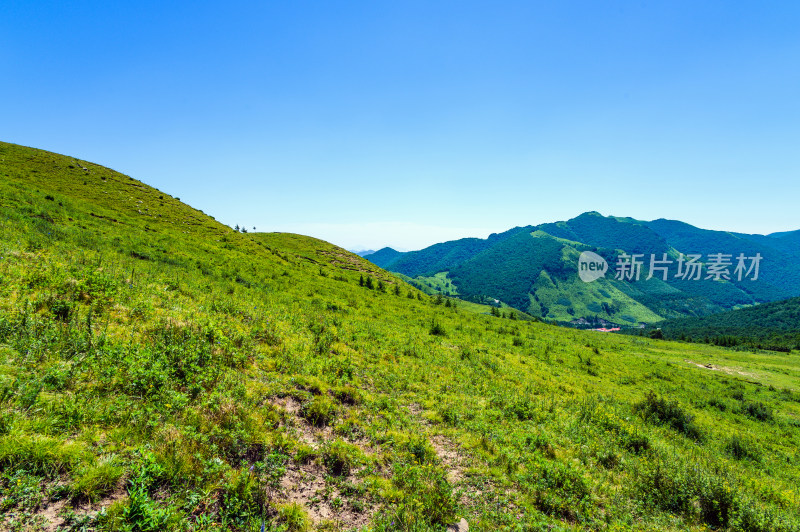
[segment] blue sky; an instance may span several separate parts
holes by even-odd
[[[759,233],[800,229],[800,3],[792,2],[414,2],[141,2],[11,2],[0,5],[0,139],[70,155],[109,166],[174,195],[228,224],[310,234],[351,249],[391,246],[409,250],[461,236],[484,236],[516,226],[567,219],[589,210],[644,219],[673,218],[706,228]]]

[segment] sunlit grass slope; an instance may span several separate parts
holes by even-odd
[[[124,175],[84,161],[9,144],[0,144],[0,527],[12,530],[219,530],[331,530],[442,530],[463,516],[472,530],[797,530],[800,459],[800,367],[796,354],[742,353],[712,347],[606,335],[486,315],[443,304],[366,261],[328,243],[294,234],[240,234],[173,198]]]

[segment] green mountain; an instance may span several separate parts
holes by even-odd
[[[389,264],[401,255],[402,253],[393,249],[389,247],[385,247],[380,250],[370,253],[361,256],[369,256],[371,262],[381,267],[384,267],[384,264]]]
[[[194,531],[279,531],[336,530],[440,532],[464,517],[472,530],[798,530],[797,486],[800,482],[800,370],[796,353],[753,352],[569,329],[523,319],[516,313],[444,297],[429,297],[396,276],[337,246],[298,234],[237,232],[175,198],[132,178],[88,161],[0,142],[0,530]],[[500,236],[472,258],[475,270],[518,246],[547,269],[553,252],[576,253],[564,240],[540,231],[541,246],[527,246],[524,231]]]
[[[641,221],[628,218],[607,217],[591,211],[568,221],[516,228],[484,239],[465,239],[438,244],[419,251],[404,253],[393,252],[365,256],[382,267],[417,280],[418,285],[435,276],[445,274],[460,298],[487,304],[497,300],[534,316],[575,323],[595,323],[599,320],[631,325],[638,322],[651,323],[672,317],[699,316],[800,295],[800,274],[794,266],[800,259],[800,231],[770,235],[749,235],[699,229],[683,222],[667,220]],[[609,267],[607,276],[586,284],[578,277],[578,258],[582,252],[593,252],[604,258]],[[615,279],[617,262],[622,252],[639,255],[643,262],[639,280]],[[677,277],[677,266],[682,255],[700,255],[703,266],[701,280]],[[727,255],[727,278],[706,279],[711,258],[720,253]],[[651,258],[670,261],[666,280],[659,270],[648,280]],[[740,278],[736,271],[741,254],[745,268]],[[752,257],[759,257],[757,280],[753,269]]]
[[[670,339],[712,343],[718,345],[763,348],[785,351],[800,349],[800,297],[786,300],[766,303],[753,307],[695,318],[683,318],[666,320],[657,324],[663,336]]]

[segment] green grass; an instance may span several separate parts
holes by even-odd
[[[314,512],[322,506],[374,530],[443,530],[443,524],[465,517],[473,530],[588,530],[797,530],[800,459],[800,367],[796,353],[743,353],[718,347],[595,333],[472,312],[460,301],[449,307],[370,263],[328,243],[298,235],[238,233],[161,192],[95,164],[7,144],[0,144],[0,495],[4,528],[37,529],[47,505],[67,497],[64,521],[103,530],[259,530],[263,519],[266,530],[347,529],[344,520],[315,521]],[[304,500],[289,500],[286,481],[314,487]],[[107,509],[94,515],[86,500]],[[372,290],[358,282],[372,277]]]
[[[441,294],[448,296],[458,296],[458,290],[447,276],[448,272],[440,272],[432,276],[418,276],[414,278],[399,274],[402,279],[415,286],[429,295]]]

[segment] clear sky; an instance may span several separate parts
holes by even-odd
[[[485,236],[511,227],[567,219],[589,210],[644,219],[673,218],[706,228],[759,233],[800,229],[800,2],[670,1],[499,2],[495,1],[193,2],[3,1],[0,5],[0,140],[51,150],[109,166],[174,195],[227,224],[311,234],[351,249],[393,247],[410,250],[461,236]]]

